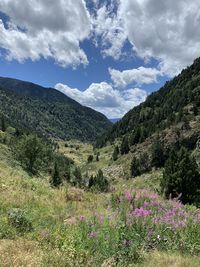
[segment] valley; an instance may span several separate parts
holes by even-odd
[[[146,267],[151,266],[160,267],[164,266],[191,267],[200,266],[200,174],[199,170],[200,160],[199,140],[200,136],[200,58],[192,65],[158,91],[149,96],[146,101],[130,111],[113,126],[104,115],[82,106],[54,89],[49,89],[25,82],[6,79],[0,79],[0,231],[0,266],[31,267],[55,267],[82,266],[87,267],[130,266]]]

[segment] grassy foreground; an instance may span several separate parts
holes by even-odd
[[[121,181],[115,185],[112,192],[105,194],[97,194],[68,186],[64,186],[60,189],[52,189],[48,184],[49,177],[31,177],[14,161],[8,148],[0,143],[0,266],[13,266],[17,267],[26,266],[36,267],[45,266],[95,266],[141,266],[179,266],[200,266],[200,213],[196,208],[188,206],[184,207],[176,200],[164,201],[155,191],[159,191],[158,182],[160,173],[154,173],[144,176],[133,181]]]

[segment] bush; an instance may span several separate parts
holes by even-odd
[[[92,156],[94,155],[89,155],[87,160],[89,164],[90,163],[92,162],[94,157]]]
[[[97,190],[101,192],[107,192],[109,188],[109,183],[107,179],[104,175],[102,171],[103,170],[99,170],[96,176],[94,176],[92,175],[89,180],[89,184],[88,187],[91,188],[95,188]]]
[[[10,224],[14,227],[20,232],[28,232],[32,230],[32,225],[30,221],[27,216],[26,212],[21,209],[17,208],[12,208],[8,213],[8,220]]]

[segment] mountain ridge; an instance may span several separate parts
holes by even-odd
[[[113,124],[102,114],[88,107],[83,106],[74,100],[53,88],[46,88],[36,84],[15,79],[0,77],[0,112],[8,118],[12,122],[15,127],[21,127],[28,130],[37,132],[47,137],[51,137],[61,139],[78,139],[84,141],[94,141],[97,136],[101,134]]]
[[[163,130],[177,121],[184,120],[190,120],[189,114],[190,112],[186,109],[187,105],[191,105],[193,110],[192,112],[198,114],[200,109],[200,58],[195,60],[193,64],[185,69],[177,76],[168,82],[157,91],[148,96],[144,102],[130,110],[122,119],[113,125],[111,129],[98,139],[96,143],[97,147],[105,146],[107,142],[113,142],[116,138],[120,138],[127,134],[131,145],[142,142],[148,137],[157,131]]]

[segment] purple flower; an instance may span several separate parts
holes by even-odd
[[[92,231],[89,235],[89,238],[93,239],[97,238],[97,233]]]

